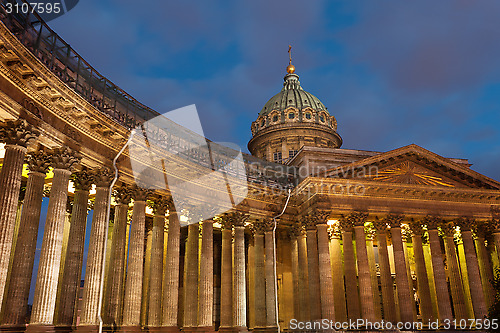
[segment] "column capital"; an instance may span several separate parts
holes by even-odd
[[[80,190],[89,191],[92,186],[94,182],[94,173],[89,169],[85,167],[83,167],[81,171],[78,171],[72,174],[70,179],[73,183],[74,186],[76,190]]]
[[[109,187],[114,178],[114,174],[109,168],[105,167],[100,167],[100,168],[93,170],[94,180],[96,187]]]
[[[237,211],[232,211],[234,212],[229,212],[224,214],[225,219],[226,219],[231,226],[238,227],[243,227],[245,226],[245,222],[249,219],[250,215],[243,212]]]
[[[131,191],[132,193],[132,198],[136,201],[146,201],[147,199],[151,194],[151,190],[145,189],[134,184]]]
[[[253,225],[253,229],[256,235],[262,235],[266,232],[272,230],[272,221],[270,221],[267,219],[258,219],[251,225]],[[271,229],[270,227],[271,224]]]
[[[119,204],[123,204],[127,205],[131,202],[132,196],[132,188],[128,185],[122,182],[122,183],[114,187],[113,196],[114,194],[115,201]]]
[[[493,228],[490,221],[476,221],[476,223],[473,228],[472,230],[474,234],[474,236],[480,239],[485,239],[489,237],[492,233]]]
[[[352,232],[353,225],[353,221],[349,218],[349,215],[342,215],[339,221],[340,230],[346,232]]]
[[[442,222],[439,226],[446,237],[454,237],[455,231],[455,226],[453,222]]]
[[[455,224],[459,226],[461,231],[470,231],[475,228],[476,223],[475,219],[468,217],[460,217],[454,220]]]
[[[391,214],[393,213],[389,214],[384,218],[387,224],[392,228],[401,228],[401,223],[404,218],[404,215],[400,214]]]
[[[443,219],[440,217],[432,215],[429,215],[425,216],[422,222],[422,224],[426,225],[428,229],[429,230],[433,230],[437,229],[439,225],[443,222]]]
[[[289,235],[292,240],[297,238],[302,234],[304,230],[300,224],[298,223],[295,223],[291,224],[288,230]]]
[[[26,147],[40,135],[40,131],[30,124],[25,120],[20,118],[15,120],[8,120],[4,123],[0,123],[0,142],[4,142],[9,145],[16,145]]]
[[[81,158],[80,154],[67,147],[57,148],[53,149],[51,156],[51,166],[55,169],[60,169],[72,171],[75,166],[80,163]]]
[[[380,219],[376,217],[375,220],[374,222],[373,220],[373,224],[376,230],[377,234],[386,234],[388,227],[387,221],[384,219]]]
[[[314,213],[310,213],[302,217],[301,222],[301,223],[305,230],[316,230],[316,225],[318,224],[318,220]]]
[[[50,166],[51,160],[51,156],[47,152],[40,148],[38,151],[31,152],[27,154],[26,160],[28,167],[31,172],[37,172],[45,174],[48,172]]]
[[[493,230],[493,233],[500,233],[500,219],[497,219],[493,218],[490,224]]]
[[[219,217],[221,222],[222,228],[224,230],[232,230],[232,217],[228,213],[224,213]]]
[[[157,196],[159,197],[151,198],[148,202],[148,206],[152,208],[155,215],[164,216],[167,210],[171,208],[173,203],[171,198],[169,198],[162,196]]]
[[[340,239],[341,237],[340,226],[338,225],[330,225],[332,226],[328,226],[327,232],[330,240],[333,239]]]
[[[411,231],[414,236],[422,236],[422,235],[424,231],[422,225],[420,221],[412,220],[409,224],[410,229]]]

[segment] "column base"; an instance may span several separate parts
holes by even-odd
[[[176,326],[170,326],[166,327],[160,327],[158,331],[156,329],[158,328],[152,328],[155,330],[150,332],[154,332],[169,333],[179,333],[182,331]],[[151,328],[150,329],[151,331]]]
[[[140,326],[122,326],[116,331],[119,333],[137,333],[142,332],[142,330]]]
[[[80,333],[95,333],[99,331],[99,325],[82,325],[76,327],[75,332]],[[104,332],[104,327],[103,330]],[[70,330],[69,332],[71,332]]]
[[[252,332],[257,333],[279,333],[277,327],[255,327]]]
[[[27,333],[56,333],[56,327],[53,325],[32,324],[31,324],[29,325],[28,325],[25,331]]]
[[[183,332],[187,332],[192,333],[190,332],[203,333],[214,333],[216,332],[213,326],[207,326],[205,327],[186,327],[182,329]]]
[[[0,328],[0,332],[5,332],[16,333],[25,332],[26,328],[26,325],[1,325]]]

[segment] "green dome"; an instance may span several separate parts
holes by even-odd
[[[270,99],[265,105],[259,114],[259,116],[265,115],[274,110],[282,111],[290,107],[293,107],[299,110],[310,108],[318,112],[323,111],[328,112],[323,103],[316,97],[308,92],[304,91],[300,85],[298,74],[289,73],[284,78],[284,85],[281,91]]]

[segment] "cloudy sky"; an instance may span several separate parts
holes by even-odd
[[[234,142],[246,150],[246,144],[251,137],[250,126],[267,100],[281,89],[288,58],[288,45],[293,44],[293,59],[303,87],[318,97],[338,120],[339,133],[344,139],[344,148],[385,151],[413,143],[447,157],[468,158],[475,170],[500,181],[500,19],[500,2],[451,0],[431,1],[231,1],[176,1],[84,0],[68,13],[48,24],[99,71],[143,103],[161,112],[196,103],[206,136],[215,141]]]

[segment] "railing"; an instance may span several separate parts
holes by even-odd
[[[139,126],[148,126],[147,121],[161,114],[141,103],[98,72],[67,43],[49,27],[37,13],[30,10],[26,13],[7,13],[6,7],[8,3],[16,3],[16,0],[1,0],[0,5],[0,19],[3,23],[33,55],[37,57],[47,68],[83,98],[112,120],[130,130]],[[267,162],[244,153],[244,159],[247,170],[248,181],[274,187],[288,186],[296,182],[297,170],[293,167]],[[201,153],[192,150],[186,158],[194,162],[204,163],[198,157]],[[217,151],[228,151],[228,156],[235,155],[236,151],[226,148]],[[225,157],[212,156],[213,161],[219,160],[224,161]],[[21,4],[30,4],[25,0],[17,0]],[[181,143],[181,139],[171,141]]]

